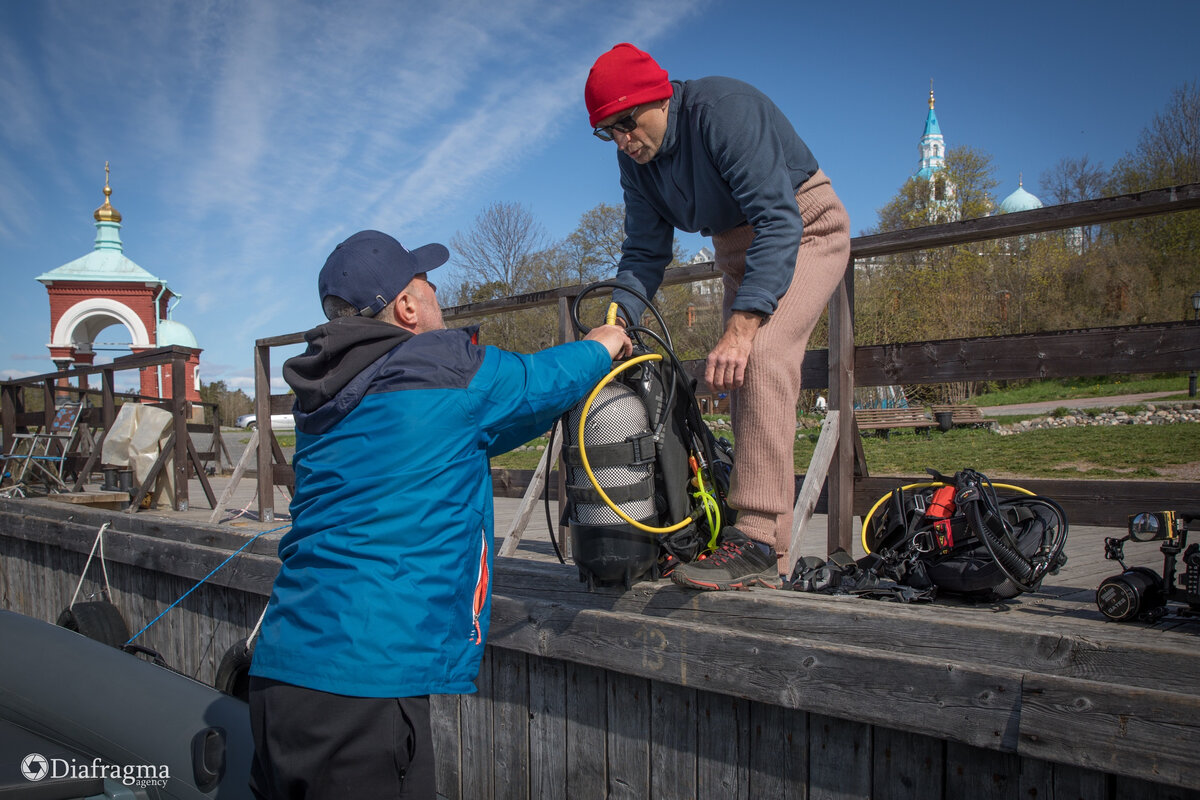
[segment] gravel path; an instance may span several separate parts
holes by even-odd
[[[1134,394],[1058,400],[986,407],[981,407],[981,413],[986,417],[1009,415],[1040,414],[1048,413],[1060,407],[1073,408],[1092,408],[1134,405],[1168,396],[1179,395],[1178,391]]]

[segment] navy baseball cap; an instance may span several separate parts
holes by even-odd
[[[365,230],[354,234],[338,245],[328,257],[320,273],[318,285],[321,302],[328,296],[339,297],[357,308],[361,316],[374,317],[404,289],[418,273],[427,272],[445,263],[449,258],[449,251],[444,245],[437,243],[428,244],[411,251],[404,248],[395,238],[376,230]]]

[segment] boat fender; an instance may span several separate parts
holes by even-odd
[[[249,680],[249,672],[252,660],[253,650],[250,646],[247,639],[241,639],[233,644],[224,654],[218,667],[214,681],[214,688],[226,694],[248,702]]]
[[[113,647],[121,648],[130,638],[129,629],[120,612],[113,604],[106,601],[88,601],[90,602],[75,603],[63,610],[56,621],[57,625]]]

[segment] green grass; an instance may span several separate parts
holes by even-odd
[[[294,447],[296,438],[295,433],[291,431],[287,432],[283,432],[275,431],[275,437],[281,448]],[[242,435],[240,442],[247,445],[250,441],[250,434],[241,431]]]
[[[1177,392],[1186,397],[1188,382],[1186,373],[1171,376],[1129,377],[1104,377],[1046,380],[1019,387],[987,392],[971,398],[971,404],[982,406],[992,406],[1088,397],[1097,397],[1156,392]]]
[[[1200,425],[1186,423],[1173,425],[1105,426],[1037,430],[1004,437],[982,429],[955,429],[945,433],[934,431],[927,435],[910,432],[892,433],[888,440],[873,436],[864,437],[863,442],[867,465],[872,475],[921,475],[927,467],[949,473],[968,466],[992,477],[1178,479],[1178,467],[1200,462]],[[796,472],[805,472],[815,444],[806,440],[796,447]]]
[[[888,439],[870,435],[862,438],[867,464],[872,475],[922,475],[927,467],[946,473],[969,467],[998,478],[1181,479],[1180,468],[1200,462],[1200,425],[1188,423],[1156,426],[1103,426],[1039,430],[1004,437],[986,430],[961,428],[942,433],[893,432]],[[510,453],[492,460],[493,467],[535,469],[541,451]],[[806,472],[819,433],[815,430],[796,444],[794,462],[796,473]]]

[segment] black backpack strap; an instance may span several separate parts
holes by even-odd
[[[585,446],[589,465],[593,469],[615,466],[633,466],[653,463],[655,459],[655,447],[654,436],[650,431],[621,442]],[[568,463],[579,465],[583,463],[578,445],[570,445],[564,448],[564,457]]]
[[[604,492],[612,503],[619,505],[631,502],[651,499],[654,495],[652,481],[646,480],[631,485],[612,487],[604,487]],[[589,505],[607,505],[604,500],[591,484],[586,485],[567,485],[567,495],[573,503]]]

